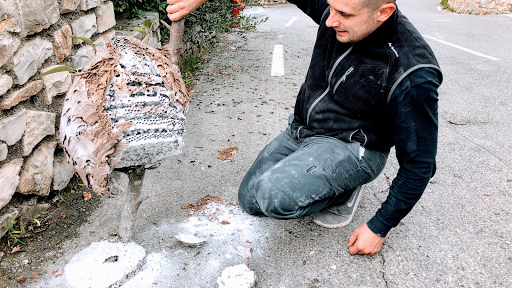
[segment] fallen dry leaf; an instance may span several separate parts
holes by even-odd
[[[246,240],[246,244],[247,243],[251,244],[252,242],[248,240]]]
[[[70,192],[71,193],[73,193],[71,194],[75,193],[75,190],[71,189]]]
[[[55,269],[52,271],[52,275],[53,273],[55,277],[59,276],[63,274],[63,271],[61,270]]]
[[[92,196],[92,194],[87,192],[83,192],[83,196],[85,201],[90,200]]]
[[[39,276],[35,274],[30,277],[34,278],[38,278]]]
[[[58,217],[58,219],[62,219],[66,217],[66,215],[62,215]]]
[[[228,225],[232,223],[228,222],[230,221],[224,220],[219,223],[223,225]]]
[[[19,284],[23,284],[27,279],[26,277],[22,276],[21,276],[17,278],[17,280]]]
[[[219,160],[223,161],[227,161],[232,159],[232,157],[236,155],[236,151],[239,149],[235,146],[234,146],[224,150],[218,150],[219,154],[217,157]]]
[[[244,245],[240,245],[236,247],[237,253],[238,254],[243,257],[248,259],[251,258],[252,258],[251,251],[252,250],[248,247]]]
[[[208,239],[204,238],[198,238],[191,234],[179,234],[174,237],[179,241],[182,242],[184,246],[189,247],[198,247],[202,245]]]
[[[485,196],[493,196],[493,194],[482,194]]]
[[[11,254],[13,254],[20,251],[21,249],[21,247],[19,246],[14,247],[11,251]]]
[[[79,186],[87,186],[84,184],[79,184]]]

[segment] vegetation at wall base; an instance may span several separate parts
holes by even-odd
[[[185,22],[184,43],[189,42],[194,46],[201,49],[212,46],[219,41],[219,35],[222,33],[230,32],[235,28],[246,31],[252,29],[265,20],[256,21],[256,18],[247,16],[240,13],[245,5],[239,0],[209,0],[187,16]],[[113,0],[115,11],[128,19],[133,18],[140,18],[145,16],[145,11],[151,11],[158,12],[161,20],[171,25],[166,13],[167,1],[135,0]],[[166,29],[161,29],[162,43],[164,46],[169,40],[169,31]]]
[[[441,0],[441,2],[440,3],[443,9],[446,9],[452,12],[456,12],[455,11],[448,3],[448,0]]]

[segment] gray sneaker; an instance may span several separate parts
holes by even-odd
[[[358,186],[355,190],[350,197],[346,203],[342,205],[329,207],[322,210],[314,215],[314,222],[319,225],[328,228],[338,228],[343,227],[349,224],[352,220],[361,198],[363,191],[363,186]]]

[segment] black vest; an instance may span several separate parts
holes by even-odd
[[[364,147],[376,150],[385,151],[394,146],[392,134],[393,121],[389,116],[387,106],[389,99],[400,82],[413,71],[423,68],[431,68],[438,72],[438,81],[442,82],[442,74],[433,52],[421,35],[403,14],[397,9],[390,18],[371,34],[355,44],[337,42],[335,29],[326,26],[325,22],[329,15],[329,7],[322,17],[309,69],[305,81],[301,87],[296,103],[293,122],[291,126],[294,137],[300,141],[310,136],[319,135],[331,136],[347,142],[360,141]]]

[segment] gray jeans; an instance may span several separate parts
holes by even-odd
[[[331,137],[321,136],[316,136],[308,138],[302,142],[296,141],[290,134],[290,127],[278,136],[263,149],[243,179],[239,191],[238,197],[240,206],[248,213],[254,215],[265,215],[278,219],[290,219],[308,216],[330,206],[340,205],[346,202],[354,188],[367,183],[376,178],[384,168],[389,152],[381,152],[363,148],[358,142],[348,143]]]

